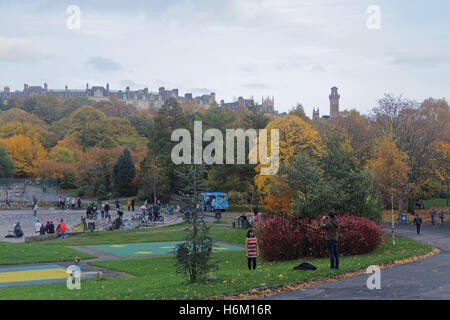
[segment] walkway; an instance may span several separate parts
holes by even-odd
[[[374,300],[405,299],[409,300],[418,299],[450,299],[450,225],[446,224],[442,226],[423,225],[421,235],[417,235],[413,225],[399,225],[395,227],[398,235],[426,243],[441,250],[441,253],[422,260],[392,267],[381,270],[381,290],[367,290],[366,283],[369,275],[363,275],[335,282],[312,286],[304,289],[267,297],[266,300],[330,300],[334,299],[345,300]],[[389,227],[385,229],[390,232]]]

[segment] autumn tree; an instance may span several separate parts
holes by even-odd
[[[399,150],[393,140],[392,136],[388,135],[383,137],[378,143],[375,149],[374,155],[374,159],[370,161],[370,166],[373,172],[374,178],[381,193],[390,198],[391,211],[392,239],[393,246],[395,244],[395,233],[394,228],[395,224],[394,211],[394,205],[395,201],[402,201],[406,190],[408,187],[408,176],[407,155],[403,152]]]
[[[319,158],[324,153],[324,148],[320,137],[315,129],[311,125],[295,115],[289,115],[286,117],[282,117],[272,120],[265,128],[268,132],[267,145],[267,149],[271,151],[271,138],[270,133],[272,129],[279,129],[279,152],[280,164],[285,164],[289,163],[290,159],[301,150],[303,150],[313,157]],[[271,181],[278,179],[274,176],[266,175],[260,175],[259,173],[262,166],[260,163],[256,168],[257,174],[255,177],[255,183],[259,189],[265,192],[269,191]]]
[[[16,172],[17,176],[22,177],[31,177],[35,163],[41,160],[44,160],[46,155],[46,151],[36,137],[35,138],[31,138],[21,135],[17,135],[6,139],[0,139],[0,143],[5,149],[14,163],[16,168]]]

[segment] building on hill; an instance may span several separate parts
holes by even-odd
[[[106,84],[106,87],[100,86],[95,86],[89,87],[88,83],[85,90],[69,89],[66,84],[65,89],[49,89],[46,82],[43,87],[39,86],[30,86],[24,84],[24,90],[11,92],[9,87],[4,87],[4,91],[0,93],[0,99],[5,102],[13,97],[26,98],[36,95],[53,95],[60,99],[82,97],[86,97],[95,101],[108,101],[110,96],[115,96],[126,104],[131,104],[139,108],[144,109],[152,108],[158,110],[169,97],[173,97],[181,103],[191,100],[197,104],[206,108],[215,103],[215,93],[207,94],[197,97],[193,97],[192,93],[187,93],[183,96],[179,96],[178,89],[167,90],[163,87],[159,88],[158,92],[150,92],[147,88],[136,90],[132,90],[127,86],[124,91],[120,90],[110,90],[109,84]]]
[[[163,87],[159,87],[158,92],[150,92],[148,88],[133,90],[128,86],[123,90],[111,90],[108,82],[105,87],[101,86],[92,86],[91,88],[87,82],[85,89],[69,89],[67,85],[62,89],[49,89],[46,82],[43,87],[39,86],[29,86],[25,83],[22,91],[17,90],[13,92],[6,85],[3,92],[0,91],[0,99],[6,103],[8,99],[15,97],[22,98],[27,98],[36,95],[53,95],[60,99],[86,97],[97,102],[102,101],[108,101],[111,96],[115,96],[125,104],[130,104],[141,109],[152,109],[157,110],[163,105],[165,101],[171,97],[175,98],[179,103],[192,102],[198,106],[207,109],[212,105],[216,103],[216,96],[214,92],[195,97],[190,93],[186,93],[180,97],[178,89],[167,90]],[[225,103],[222,99],[221,105],[234,110],[240,106],[247,109],[250,104],[255,104],[253,99],[245,99],[240,96],[237,102]],[[267,97],[262,99],[261,103],[256,105],[261,111],[269,113],[275,113],[274,106],[274,98]]]
[[[275,112],[274,103],[274,98],[266,97],[268,98],[262,98],[261,103],[262,104],[255,103],[254,99],[245,99],[241,96],[242,97],[239,97],[237,101],[227,103],[223,101],[225,100],[221,100],[221,106],[226,107],[232,110],[237,110],[235,109],[241,108],[245,109],[252,105],[256,106],[260,111],[267,113],[277,113]]]
[[[321,118],[326,120],[337,117],[339,113],[340,93],[339,95],[337,91],[339,89],[335,86],[331,88],[331,93],[329,94],[330,106],[330,115],[323,115]],[[314,107],[313,112],[312,120],[316,120],[320,119],[320,115],[319,108],[317,108],[317,111]]]

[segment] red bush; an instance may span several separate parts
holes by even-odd
[[[280,217],[274,217],[266,219],[258,224],[257,231],[257,235],[259,242],[260,253],[263,259],[267,261],[275,261],[292,260],[297,258],[302,255],[305,249],[304,246],[306,242],[305,239],[305,231],[301,220],[293,220]]]
[[[257,231],[261,255],[264,260],[269,261],[273,261],[292,260],[307,256],[324,257],[328,255],[325,240],[325,233],[319,224],[319,220],[313,220],[309,223],[305,220],[292,219],[281,217],[267,218],[259,224]],[[341,223],[339,230],[339,238],[338,247],[341,255],[358,255],[372,252],[376,248],[382,243],[384,232],[381,227],[373,221],[366,218],[351,216],[339,216],[338,219]]]

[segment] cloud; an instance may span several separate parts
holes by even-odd
[[[49,55],[40,48],[36,46],[30,41],[24,39],[14,38],[6,38],[0,36],[0,61],[7,61],[11,62],[18,61],[22,62],[25,61],[33,61],[40,60],[49,56]]]
[[[266,90],[270,88],[271,88],[271,86],[263,83],[246,83],[248,84],[244,84],[243,87],[251,89],[262,90]]]
[[[442,64],[447,64],[450,60],[450,53],[442,50],[438,50],[430,48],[409,48],[409,50],[401,51],[394,53],[394,57],[391,58],[391,63],[397,65],[403,65],[415,67],[431,67],[438,66]]]
[[[85,66],[99,72],[111,72],[118,71],[122,69],[122,66],[117,62],[111,59],[98,56],[96,57],[92,57],[88,59],[85,63]]]

